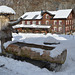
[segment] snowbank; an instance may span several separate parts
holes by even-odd
[[[56,39],[50,36],[48,36],[45,40],[44,42],[47,43],[58,43],[60,42]]]
[[[3,45],[5,49],[6,49],[9,44],[16,43],[18,41],[15,40],[13,41],[9,41],[4,43]]]

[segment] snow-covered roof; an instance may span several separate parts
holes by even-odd
[[[12,27],[15,28],[23,28],[21,27],[28,28],[50,28],[50,26],[40,25],[34,25],[36,24],[28,25],[19,24]]]
[[[24,15],[20,16],[24,19],[30,20],[31,19],[41,19],[42,18],[41,13],[41,11],[36,11],[34,12],[26,12]],[[53,15],[55,15],[56,11],[46,11],[49,13]]]
[[[20,16],[24,19],[41,19],[42,18],[41,13],[41,11],[37,11],[35,12],[26,12],[24,15]]]
[[[0,14],[16,14],[14,10],[11,8],[7,6],[3,5],[1,6],[0,7]]]
[[[55,15],[57,11],[47,11],[53,15]]]
[[[65,9],[63,10],[59,10],[57,11],[55,16],[53,17],[54,19],[61,18],[67,18],[71,12],[73,10],[71,9]]]
[[[53,19],[62,18],[67,18],[71,12],[73,10],[71,9],[65,9],[61,10],[53,11],[47,11],[49,10],[45,11],[51,14],[54,15]],[[41,19],[42,18],[41,13],[41,11],[37,11],[33,12],[27,12],[23,15],[21,17],[26,20],[39,19]]]

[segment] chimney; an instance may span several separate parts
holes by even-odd
[[[56,12],[58,9],[58,7],[56,7]]]
[[[43,9],[41,9],[41,16],[43,12]]]

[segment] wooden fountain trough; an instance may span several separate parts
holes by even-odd
[[[29,61],[32,60],[32,62],[35,61],[39,62],[38,65],[40,62],[39,61],[41,61],[42,63],[41,65],[44,65],[42,67],[45,67],[48,68],[49,70],[58,70],[56,68],[58,68],[60,64],[61,65],[64,64],[65,60],[66,60],[66,56],[67,56],[67,50],[64,50],[60,55],[57,56],[57,57],[52,57],[50,56],[50,51],[53,50],[55,47],[45,46],[45,45],[29,44],[29,43],[22,43],[22,42],[17,42],[17,43],[10,44],[6,49],[5,51],[6,53],[13,54],[15,56],[15,58],[17,57],[19,59],[20,58],[26,59],[28,61],[28,59],[30,59]],[[42,55],[40,55],[40,52],[33,51],[31,48],[37,48],[37,49],[40,48],[40,49],[43,49],[44,50]],[[27,58],[29,58],[27,59]],[[44,63],[44,64],[43,64]]]

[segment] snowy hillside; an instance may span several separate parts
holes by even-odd
[[[75,75],[75,36],[73,35],[62,35],[52,34],[54,35],[50,34],[45,35],[43,34],[23,34],[19,33],[19,34],[14,33],[13,35],[13,39],[14,41],[18,41],[30,43],[41,44],[43,45],[43,43],[46,39],[48,36],[49,38],[49,36],[54,38],[54,40],[55,38],[57,43],[57,41],[61,43],[57,45],[51,45],[56,47],[52,52],[51,54],[53,57],[60,53],[60,50],[67,49],[67,57],[66,61],[62,66],[61,70],[59,72],[55,72],[49,71],[45,68],[41,69],[38,67],[24,61],[24,62],[19,61],[9,58],[0,56],[0,64],[3,64],[4,62],[5,66],[4,67],[0,67],[0,75],[32,75],[30,74],[35,75],[61,75],[59,74],[64,75]]]

